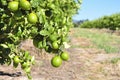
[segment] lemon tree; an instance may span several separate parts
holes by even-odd
[[[33,42],[34,46],[40,49],[45,49],[46,52],[55,54],[55,56],[60,56],[51,60],[51,64],[55,67],[57,67],[61,65],[62,63],[61,61],[63,57],[67,56],[65,55],[64,54],[61,58],[60,55],[63,51],[64,53],[64,44],[67,40],[68,33],[73,24],[72,23],[72,16],[77,13],[81,3],[81,0],[0,0],[0,65],[7,64],[9,65],[13,63],[13,67],[17,68],[19,65],[24,70],[30,80],[32,78],[30,74],[31,67],[34,63],[35,58],[33,57],[35,56],[31,56],[29,52],[18,48],[21,41],[28,39],[33,39]],[[67,57],[64,59],[67,60]]]

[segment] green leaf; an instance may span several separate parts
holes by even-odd
[[[48,28],[49,33],[53,33],[54,31],[54,27],[50,26]]]
[[[2,46],[4,48],[10,48],[5,44],[0,44],[0,46]]]
[[[46,22],[46,18],[44,9],[39,8],[38,10],[39,10],[37,13],[38,19],[39,17],[39,22],[41,23],[45,23]]]
[[[52,3],[48,3],[47,6],[52,9],[56,9],[56,6]]]
[[[31,0],[30,2],[33,8],[34,6],[34,8],[37,7],[38,7],[41,1],[42,0]]]
[[[41,35],[45,36],[50,35],[49,31],[45,30],[41,30],[40,33]]]
[[[32,80],[32,77],[28,72],[27,76],[29,80]]]
[[[10,59],[7,60],[7,65],[9,66],[12,62],[12,60]]]
[[[32,56],[31,61],[32,64],[35,64],[35,58],[36,57]]]
[[[30,55],[28,51],[25,51],[24,56],[24,58],[28,58],[29,54]]]
[[[46,47],[46,39],[44,39],[42,43],[43,43],[43,47]]]
[[[2,5],[5,5],[3,6],[7,5],[7,1],[5,0],[1,0]]]
[[[41,49],[43,48],[43,42],[41,40],[38,44],[38,48]]]

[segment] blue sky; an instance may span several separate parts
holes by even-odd
[[[81,8],[78,12],[79,14],[73,16],[73,20],[77,20],[86,19],[92,20],[100,17],[105,15],[109,15],[120,12],[120,0],[83,0],[82,3]]]

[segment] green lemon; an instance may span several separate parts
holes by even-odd
[[[60,56],[54,56],[51,61],[52,66],[55,67],[59,67],[62,63],[62,58],[61,60]]]
[[[12,1],[8,3],[8,8],[9,10],[14,12],[18,10],[18,5],[20,4],[16,1]]]
[[[67,61],[69,58],[69,54],[66,52],[64,52],[60,54],[61,59],[65,61]]]
[[[38,20],[38,18],[36,14],[34,13],[30,13],[27,18],[28,22],[32,24],[35,24]]]
[[[31,8],[31,3],[30,5],[29,1],[25,0],[20,0],[20,7],[24,10],[30,10]]]
[[[58,41],[54,41],[52,44],[52,48],[54,49],[58,49],[59,47],[58,43],[56,42]]]

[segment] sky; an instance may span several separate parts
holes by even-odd
[[[120,12],[120,0],[82,0],[82,2],[80,10],[77,12],[79,13],[73,16],[73,20],[75,20],[76,22],[76,20],[79,21],[80,20],[87,19],[91,20],[96,19],[100,17],[105,15],[109,15]]]

